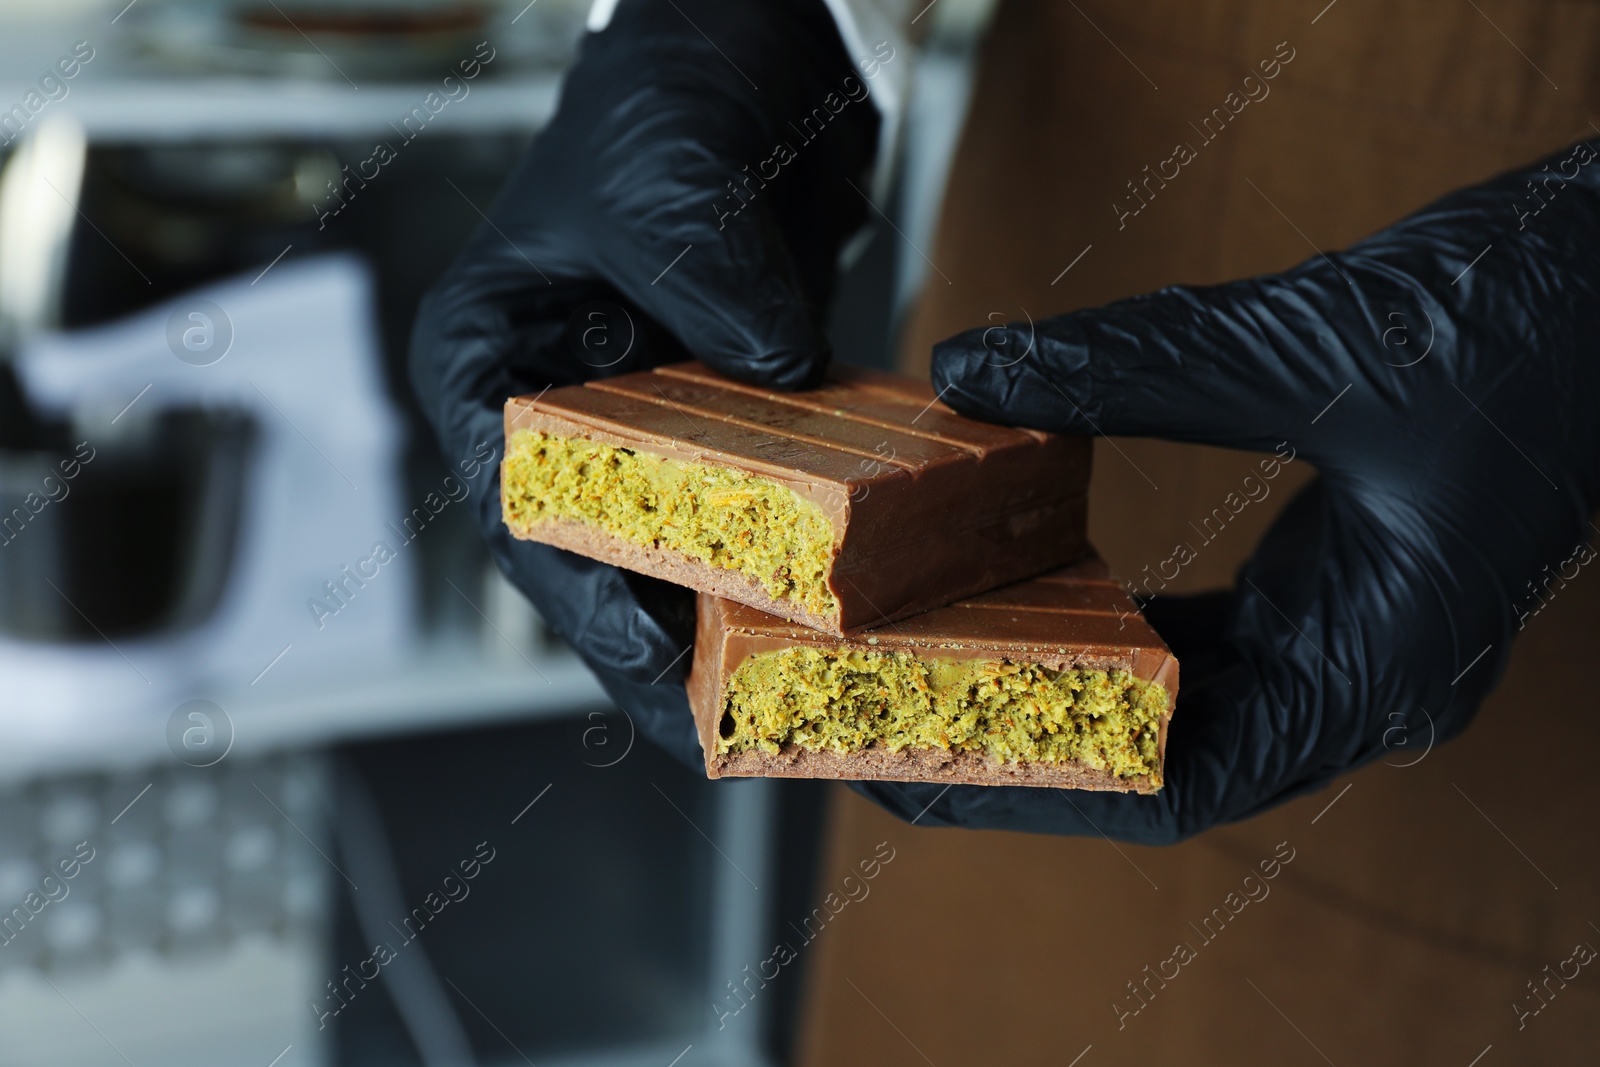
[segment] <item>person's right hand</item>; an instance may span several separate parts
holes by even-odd
[[[416,392],[449,460],[471,456],[483,442],[499,444],[506,398],[693,357],[734,378],[791,390],[818,383],[829,354],[820,326],[841,244],[865,219],[864,180],[875,151],[880,121],[863,74],[854,67],[821,0],[764,0],[756,4],[707,0],[622,0],[606,30],[589,35],[563,86],[559,111],[532,145],[474,238],[421,304],[412,339],[411,368]],[[512,540],[502,522],[497,475],[477,502],[479,521],[497,564],[583,658],[644,732],[693,765],[701,761],[682,685],[694,623],[691,593],[544,545]]]

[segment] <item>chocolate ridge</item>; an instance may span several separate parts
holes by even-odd
[[[760,387],[729,380],[724,386],[727,390],[825,414],[832,414],[864,425],[890,430],[944,444],[980,456],[994,447],[915,425],[929,409],[928,404],[917,409],[917,401],[908,400],[903,393],[862,383],[856,387],[869,391],[888,405],[918,410],[918,414],[905,422],[882,416],[874,416],[858,410],[815,399],[812,393],[781,393]],[[654,370],[661,376],[702,384],[710,380],[702,375],[685,372],[680,365],[668,365]],[[1025,443],[1032,436],[1022,431],[991,424],[993,430],[1006,432],[1003,443]],[[942,415],[960,418],[953,410],[939,403],[935,409]]]
[[[640,392],[608,386],[605,381],[592,383],[591,388],[636,400],[658,404],[731,425],[766,433],[774,433],[774,428],[767,424],[668,397],[663,394],[653,398]],[[791,439],[913,472],[923,469],[928,464],[899,459],[896,455],[885,456],[875,451],[837,442],[812,434],[786,429],[782,435]],[[849,419],[845,413],[788,403],[775,395],[763,399],[802,411],[830,414],[840,418]],[[899,427],[882,427],[898,432]]]

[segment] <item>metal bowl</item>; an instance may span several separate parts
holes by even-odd
[[[158,633],[196,625],[215,609],[231,567],[254,428],[250,416],[232,411],[169,409],[112,439],[73,441],[66,425],[50,425],[39,448],[0,449],[0,632],[19,638],[66,642]]]

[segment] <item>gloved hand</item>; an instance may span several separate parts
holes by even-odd
[[[859,191],[875,151],[879,119],[862,72],[856,71],[821,0],[622,0],[606,30],[589,35],[564,85],[558,114],[534,142],[477,234],[422,303],[412,338],[412,381],[449,461],[500,442],[505,398],[694,357],[731,376],[787,389],[818,382],[829,354],[820,326],[841,244],[863,221],[869,207]],[[695,766],[702,763],[682,687],[693,629],[693,599],[681,589],[545,546],[512,540],[501,523],[497,475],[476,500],[481,525],[498,565],[590,666],[643,732]]]
[[[1180,657],[1183,680],[1168,740],[1165,789],[1153,797],[1016,788],[861,783],[860,792],[919,823],[1095,835],[1145,843],[1167,843],[1308,792],[1384,752],[1384,740],[1402,721],[1419,747],[1433,725],[1440,740],[1461,732],[1501,675],[1524,616],[1538,607],[1550,574],[1583,559],[1600,488],[1600,156],[1594,144],[1580,144],[1548,161],[1446,198],[1344,252],[1317,256],[1288,272],[1206,288],[1179,287],[1038,323],[963,333],[936,346],[932,379],[947,403],[968,416],[1050,431],[1145,436],[1271,452],[1285,441],[1321,473],[1274,524],[1230,594],[1151,603],[1147,615]]]

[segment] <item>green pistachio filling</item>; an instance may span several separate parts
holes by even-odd
[[[589,524],[640,546],[667,548],[709,565],[734,570],[753,578],[775,599],[788,599],[815,615],[831,616],[838,606],[826,583],[833,547],[833,527],[820,507],[777,482],[738,470],[673,459],[581,439],[522,429],[511,436],[502,473],[503,520],[514,533],[527,537],[541,521],[567,519]]]
[[[789,743],[811,750],[844,753],[876,745],[893,753],[906,748],[933,748],[956,752],[981,752],[998,761],[1074,762],[1122,777],[1159,776],[1159,723],[1169,700],[1164,687],[1118,670],[1071,669],[1062,671],[1004,660],[926,658],[898,651],[824,650],[802,646],[751,655],[736,669],[725,693],[718,754],[759,749],[773,754]]]

